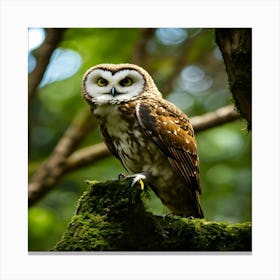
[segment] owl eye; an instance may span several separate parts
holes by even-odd
[[[131,78],[126,77],[125,79],[124,77],[124,79],[120,81],[120,85],[124,86],[128,86],[132,85],[133,82]]]
[[[103,87],[107,85],[108,83],[108,81],[107,80],[103,78],[99,78],[97,81],[97,85],[101,87]]]

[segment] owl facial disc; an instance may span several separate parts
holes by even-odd
[[[100,68],[96,68],[86,73],[84,80],[84,87],[86,90],[87,99],[95,103],[99,104],[118,103],[125,102],[131,100],[139,95],[143,91],[145,83],[145,79],[140,73],[135,70],[131,69],[124,69],[114,72]]]

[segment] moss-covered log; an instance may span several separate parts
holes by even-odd
[[[173,216],[157,216],[145,210],[141,197],[147,195],[147,191],[143,191],[139,188],[130,186],[131,180],[119,180],[103,182],[92,182],[89,188],[84,194],[79,201],[76,215],[73,217],[60,241],[56,245],[52,251],[251,251],[251,223],[232,224],[217,222],[210,222],[205,220],[184,218]]]

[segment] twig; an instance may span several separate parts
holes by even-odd
[[[229,105],[218,109],[215,111],[204,114],[200,116],[198,116],[191,118],[191,122],[194,129],[197,132],[203,131],[207,129],[211,128],[236,120],[240,118],[240,115],[235,111],[233,106]]]
[[[64,33],[65,29],[61,28],[49,28],[45,30],[48,32],[45,40],[40,48],[38,49],[36,54],[37,60],[36,66],[34,70],[29,74],[28,79],[28,96],[29,104],[36,92],[36,90],[42,79],[50,59],[53,52],[60,42]]]

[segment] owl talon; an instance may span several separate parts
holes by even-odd
[[[141,179],[137,179],[135,178],[132,183],[131,186],[132,187],[138,182],[140,185],[141,190],[143,191],[144,189],[144,183],[142,179],[140,178]]]
[[[134,174],[136,175],[127,176],[130,177],[134,177],[133,181],[132,182],[131,187],[132,187],[138,182],[140,185],[141,190],[144,190],[144,184],[143,180],[147,179],[146,178],[146,176],[142,174]]]
[[[139,182],[141,190],[143,191],[144,189],[144,183],[142,179],[141,179],[137,182]]]

